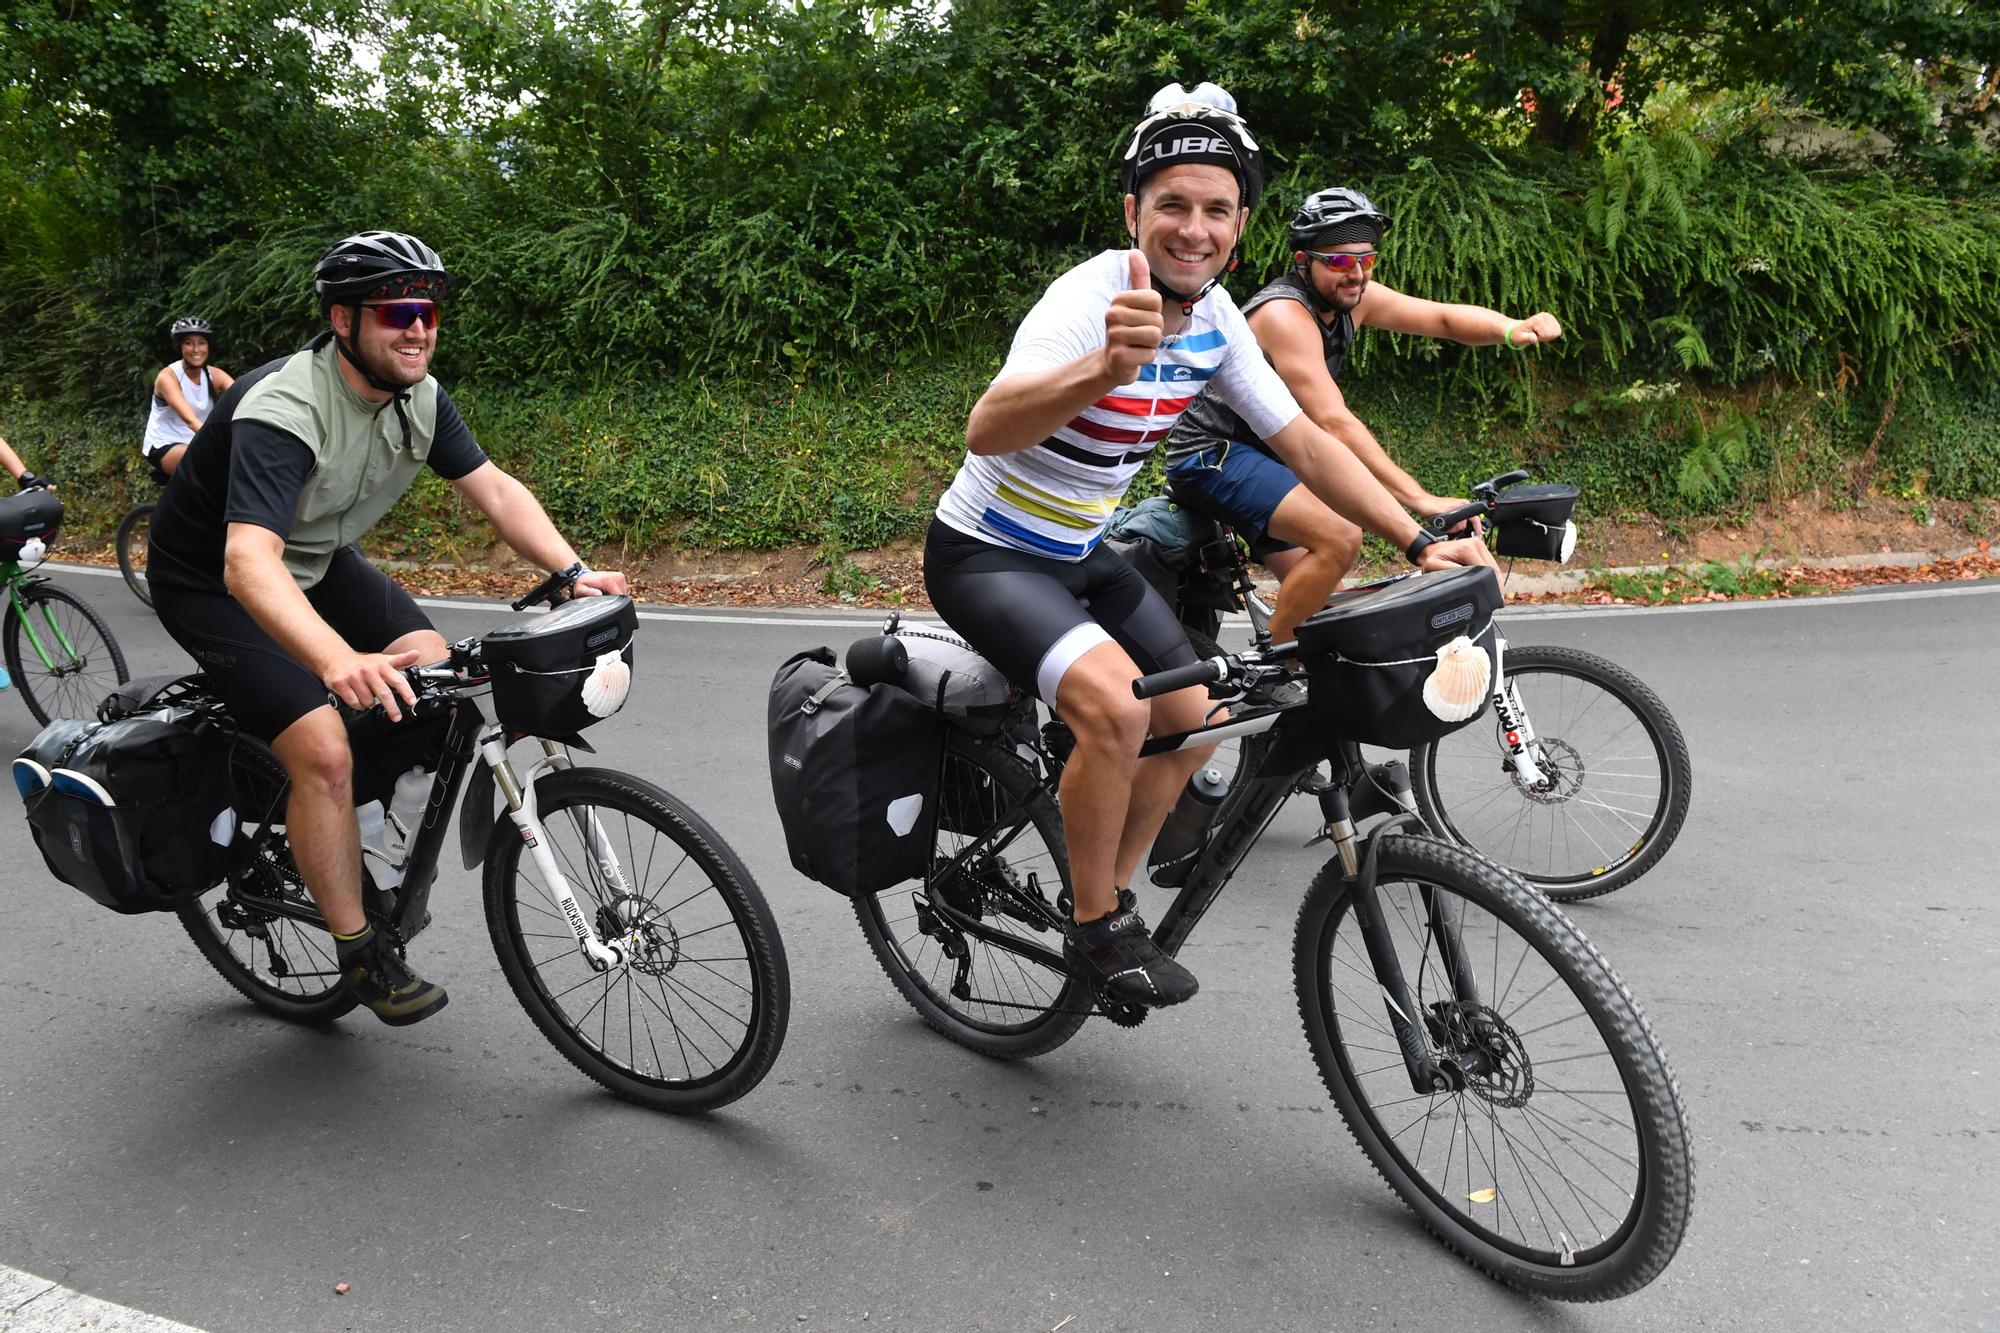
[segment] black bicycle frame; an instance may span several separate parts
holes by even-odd
[[[1391,813],[1392,818],[1372,829],[1357,849],[1348,787],[1366,773],[1358,745],[1343,740],[1330,748],[1317,734],[1309,709],[1295,706],[1280,714],[1271,728],[1272,742],[1261,750],[1253,773],[1235,785],[1216,811],[1209,839],[1183,887],[1154,930],[1154,940],[1168,955],[1175,955],[1299,783],[1323,758],[1335,761],[1334,780],[1320,797],[1329,835],[1337,843],[1354,917],[1385,1000],[1385,1009],[1415,1092],[1428,1093],[1445,1087],[1445,1077],[1429,1056],[1421,1019],[1375,890],[1378,837],[1420,821],[1413,812],[1394,812],[1385,804],[1371,804],[1367,813]],[[1477,986],[1447,902],[1427,885],[1422,892],[1427,921],[1427,938],[1435,942],[1459,1004],[1478,1005]],[[1259,719],[1255,714],[1151,740],[1141,750],[1141,758],[1199,744],[1205,734]]]

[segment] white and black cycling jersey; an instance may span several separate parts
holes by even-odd
[[[967,455],[936,510],[938,520],[964,535],[1052,559],[1080,562],[1099,543],[1112,512],[1145,459],[1204,389],[1267,435],[1276,433],[1302,413],[1294,398],[1263,357],[1234,301],[1219,286],[1198,303],[1179,333],[1165,337],[1155,358],[1133,382],[1104,395],[1039,444],[1000,456]],[[1129,286],[1129,250],[1105,251],[1059,277],[1019,326],[1008,358],[994,383],[1012,375],[1061,367],[1105,345],[1104,317],[1114,297]]]

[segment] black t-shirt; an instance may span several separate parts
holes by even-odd
[[[227,525],[248,522],[290,538],[307,488],[321,468],[319,454],[297,433],[258,416],[237,420],[238,408],[263,381],[286,370],[302,384],[310,384],[309,368],[294,363],[321,353],[321,343],[245,373],[224,393],[188,447],[156,509],[149,534],[148,577],[153,581],[200,591],[225,592],[223,561]],[[466,476],[488,460],[443,388],[435,387],[434,424],[424,464],[448,481]],[[354,402],[313,402],[310,419],[333,421],[357,416]],[[387,416],[383,426],[392,433],[400,428],[393,400],[367,412]],[[320,399],[338,396],[338,390],[318,389]],[[337,447],[338,441],[322,439],[321,449]],[[403,412],[416,412],[416,401],[402,406]]]

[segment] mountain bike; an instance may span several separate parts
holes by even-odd
[[[742,1097],[767,1074],[782,1045],[790,1009],[788,967],[776,923],[749,870],[718,833],[682,801],[642,777],[573,763],[570,741],[497,724],[490,634],[452,643],[448,660],[405,672],[418,700],[401,724],[443,733],[428,799],[398,863],[372,848],[364,859],[363,905],[370,922],[400,953],[430,922],[430,896],[455,800],[460,800],[459,845],[467,870],[483,865],[483,898],[492,945],[514,994],[546,1038],[579,1070],[622,1099],[673,1113],[703,1112]],[[285,835],[288,777],[268,745],[237,734],[228,753],[240,821],[225,880],[186,904],[178,916],[199,951],[233,987],[266,1012],[298,1023],[327,1024],[354,1008],[323,918],[307,892]],[[197,709],[228,723],[228,710],[199,674],[127,693],[129,711],[166,705]],[[513,605],[556,604],[568,589],[558,574]],[[350,721],[350,734],[385,731],[378,705]],[[527,738],[538,750],[523,769],[509,758],[509,746]],[[613,598],[565,601],[554,617]],[[357,742],[357,769],[371,757]]]
[[[115,533],[114,545],[118,566],[127,586],[140,601],[150,608],[152,600],[146,574],[151,519],[157,506],[157,498],[138,503],[121,518]],[[170,475],[154,466],[151,480],[161,489],[170,481]]]
[[[1216,806],[1201,854],[1152,934],[1163,951],[1176,954],[1307,772],[1330,761],[1337,779],[1321,797],[1335,854],[1304,893],[1294,936],[1294,979],[1302,1031],[1325,1085],[1362,1151],[1435,1236],[1482,1270],[1521,1289],[1561,1299],[1600,1300],[1637,1291],[1664,1270],[1685,1233],[1693,1173],[1685,1109],[1667,1060],[1636,1002],[1601,955],[1556,905],[1498,864],[1425,830],[1403,763],[1367,764],[1337,711],[1268,688],[1294,678],[1293,649],[1309,671],[1328,659],[1309,620],[1294,643],[1224,655],[1136,681],[1140,698],[1199,683],[1244,711],[1146,744],[1146,755],[1241,737],[1245,773]],[[933,853],[922,879],[854,900],[858,922],[887,977],[929,1027],[977,1053],[1008,1059],[1035,1056],[1065,1043],[1093,1014],[1136,1027],[1150,1011],[1110,1001],[1066,970],[1060,945],[1071,896],[1056,789],[1073,738],[1025,697],[997,734],[949,731],[933,818]],[[1386,596],[1380,589],[1337,593],[1335,600]],[[1364,834],[1358,822],[1387,816]]]
[[[1515,645],[1497,636],[1490,720],[1410,751],[1410,776],[1418,808],[1434,831],[1502,863],[1558,901],[1581,901],[1623,888],[1654,867],[1677,840],[1691,800],[1691,758],[1673,714],[1650,687],[1616,663],[1581,650],[1549,645]],[[1575,533],[1567,518],[1577,492],[1572,487],[1523,487],[1530,474],[1518,470],[1477,483],[1467,505],[1425,521],[1440,536],[1480,518],[1502,556],[1564,560]],[[1217,523],[1205,542],[1188,554],[1174,584],[1175,605],[1198,656],[1216,657],[1222,610],[1246,612],[1253,644],[1267,645],[1271,608],[1253,585],[1245,544],[1228,526]],[[1224,746],[1213,762],[1227,779],[1241,767],[1233,747]],[[1325,783],[1323,775],[1306,775],[1310,789]]]
[[[109,689],[130,680],[124,656],[107,622],[85,599],[32,571],[46,555],[47,543],[60,526],[63,502],[49,489],[32,489],[0,499],[0,583],[5,585],[6,608],[0,623],[0,649],[15,687],[36,722],[45,724],[55,717],[89,717]]]

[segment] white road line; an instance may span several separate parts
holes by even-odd
[[[203,1333],[194,1327],[95,1298],[23,1271],[0,1264],[0,1333],[74,1333],[77,1329],[97,1333]]]
[[[2000,580],[1966,584],[1902,585],[1815,597],[1688,604],[1652,607],[1555,605],[1521,607],[1505,612],[1510,624],[1537,619],[1744,611],[1748,610],[1837,608],[1872,601],[1926,599],[2000,593]],[[883,610],[806,614],[718,612],[639,609],[639,619],[665,622],[827,628],[851,628],[882,623],[888,613]],[[443,609],[484,611],[505,610],[505,602],[417,597],[418,604]],[[116,569],[49,563],[42,567],[55,572],[121,577]],[[914,619],[935,620],[932,612],[914,612]],[[1225,617],[1225,624],[1238,625],[1245,623],[1241,616]]]

